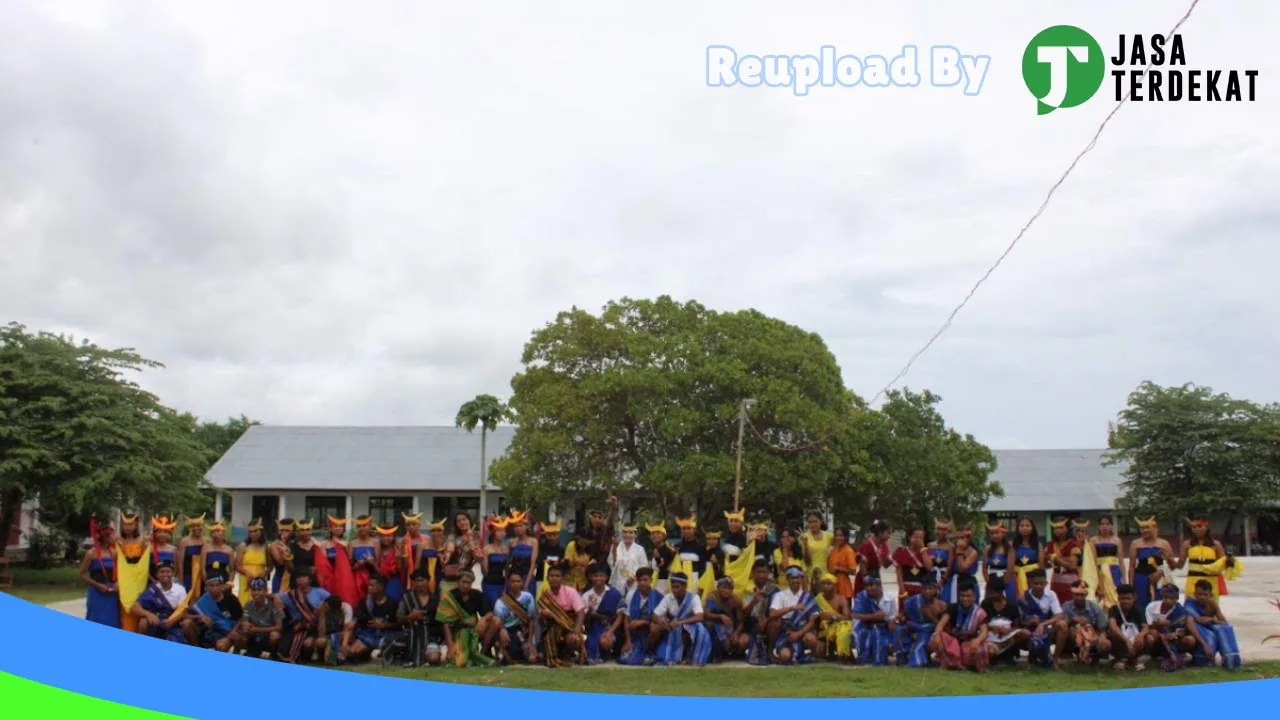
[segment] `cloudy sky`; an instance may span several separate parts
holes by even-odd
[[[244,414],[274,424],[448,424],[460,402],[479,392],[507,393],[528,333],[572,305],[598,310],[609,298],[671,295],[727,310],[751,307],[820,333],[835,352],[850,386],[868,398],[889,381],[1009,242],[1111,107],[1109,84],[1087,105],[1038,117],[1020,76],[1021,53],[1035,32],[1059,22],[1083,26],[1111,53],[1117,33],[1163,33],[1181,16],[1186,2],[1049,2],[866,4],[829,0],[785,8],[780,2],[519,2],[423,3],[245,2],[193,3],[0,1],[0,318],[134,348],[168,365],[145,380],[167,403],[211,417]],[[1252,104],[1132,104],[1123,109],[1042,218],[904,382],[940,393],[948,420],[997,448],[1100,447],[1109,421],[1138,381],[1195,382],[1256,399],[1279,400],[1280,246],[1279,64],[1273,51],[1280,3],[1204,1],[1183,30],[1189,67],[1260,69],[1259,100]],[[955,88],[819,88],[803,99],[778,88],[708,88],[705,53],[713,43],[751,54],[809,54],[828,44],[853,55],[896,54],[903,45],[948,45],[993,58],[982,92],[969,98]]]

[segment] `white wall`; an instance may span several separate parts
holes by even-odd
[[[282,494],[283,499],[282,515],[299,519],[304,513],[308,494],[322,496],[350,494],[352,501],[352,516],[369,514],[369,497],[417,497],[419,511],[423,513],[425,521],[443,519],[432,517],[435,497],[476,497],[477,493],[472,492],[412,493],[369,491],[317,491],[312,493],[302,492],[290,492]],[[275,494],[268,491],[231,491],[231,517],[224,519],[233,527],[244,527],[251,519],[252,497],[256,495],[270,495]],[[486,503],[490,513],[496,508],[500,498],[500,492],[488,491],[486,495]]]

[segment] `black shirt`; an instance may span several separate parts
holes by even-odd
[[[757,540],[755,547],[755,562],[762,560],[772,566],[774,552],[777,548],[776,544],[767,540]]]
[[[1135,625],[1140,629],[1147,626],[1145,613],[1135,604],[1126,612],[1118,605],[1112,607],[1108,614],[1109,619],[1121,627],[1126,623],[1131,623]]]
[[[745,531],[741,531],[734,533],[725,533],[722,537],[721,544],[735,546],[738,550],[739,554],[744,551],[749,543]]]
[[[472,615],[486,615],[493,611],[493,607],[487,596],[480,591],[473,588],[465,594],[458,588],[454,588],[451,592],[461,608],[468,613]]]
[[[714,548],[706,548],[705,553],[708,562],[714,569],[715,576],[717,580],[724,576],[726,557],[726,551],[722,548],[718,546]]]
[[[371,596],[367,596],[359,605],[356,615],[357,624],[362,627],[368,627],[370,621],[378,621],[395,625],[398,608],[398,603],[385,596],[380,603]]]
[[[311,575],[314,573],[315,551],[315,545],[308,549],[302,549],[297,542],[291,542],[288,547],[292,556],[293,572],[294,576],[301,575]]]
[[[681,542],[677,552],[684,559],[691,562],[693,572],[699,575],[704,574],[706,567],[708,558],[707,551],[703,544],[696,540]],[[685,558],[686,555],[691,557]]]
[[[227,620],[235,622],[239,621],[243,615],[243,608],[241,602],[229,591],[224,593],[223,598],[216,603],[222,617]]]
[[[670,566],[675,557],[675,551],[669,544],[665,544],[653,550],[652,556],[657,568],[657,579],[668,579],[669,575]]]
[[[535,578],[538,582],[544,580],[545,568],[547,563],[555,564],[562,560],[564,556],[564,550],[560,545],[558,541],[549,541],[545,538],[539,540],[538,549],[538,565],[535,569]]]
[[[994,602],[992,598],[982,600],[981,607],[988,617],[988,619],[1002,618],[1008,620],[1015,625],[1021,620],[1021,614],[1016,605],[1006,599],[1004,606],[1001,610],[997,611],[994,606]]]

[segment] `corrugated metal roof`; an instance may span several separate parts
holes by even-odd
[[[211,468],[206,477],[215,487],[230,490],[371,490],[432,492],[437,491],[479,491],[480,434],[451,427],[310,427],[254,426]],[[1003,486],[1006,497],[993,499],[986,507],[987,512],[1099,510],[1112,508],[1119,493],[1120,467],[1101,467],[1104,450],[995,450],[998,466],[993,478]],[[513,427],[501,427],[489,434],[489,458],[496,458],[505,452],[514,435]]]
[[[1101,463],[1106,450],[996,450],[997,469],[992,477],[1004,488],[1005,497],[992,499],[985,508],[987,512],[1101,510],[1114,508],[1115,502],[1121,493],[1120,487],[1122,466],[1103,467]]]
[[[471,433],[452,427],[296,427],[252,426],[209,471],[206,477],[213,486],[229,490],[309,490],[478,491],[481,439],[479,430]],[[494,459],[504,453],[514,434],[513,427],[500,427],[488,434],[488,457]]]

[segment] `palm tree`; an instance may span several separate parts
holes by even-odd
[[[473,399],[464,403],[460,408],[455,419],[456,426],[472,433],[478,425],[481,429],[481,472],[478,522],[483,526],[487,514],[485,493],[487,484],[487,432],[496,429],[500,422],[513,417],[510,408],[495,396],[487,394],[480,394]]]

